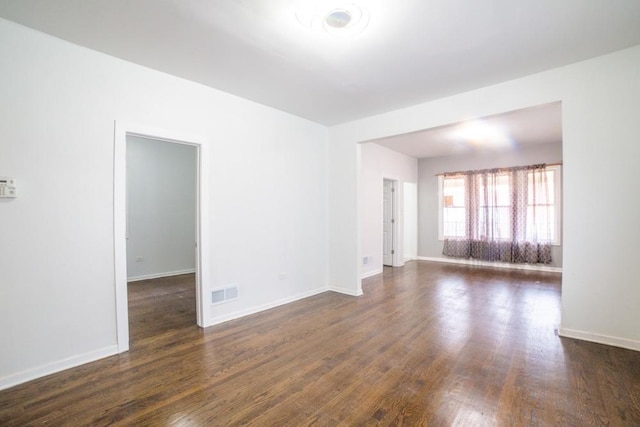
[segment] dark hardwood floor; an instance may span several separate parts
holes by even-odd
[[[285,425],[357,426],[361,425],[508,426],[640,426],[640,352],[557,337],[556,329],[559,323],[560,275],[512,271],[412,261],[402,268],[384,270],[384,274],[363,281],[365,296],[353,297],[330,292],[203,330],[195,326],[193,312],[170,315],[163,328],[156,324],[161,318],[132,319],[131,351],[21,385],[0,392],[0,426],[46,425],[178,425],[182,426]],[[132,314],[162,316],[144,305],[145,296],[132,296]]]
[[[130,343],[134,345],[145,338],[155,337],[169,331],[196,325],[195,273],[176,276],[132,282],[128,284],[129,324]]]

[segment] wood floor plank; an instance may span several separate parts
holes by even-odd
[[[203,330],[195,325],[194,275],[135,282],[129,288],[131,351],[0,391],[0,426],[54,425],[176,425],[253,426],[468,425],[554,425],[573,426],[593,425],[640,426],[640,352],[558,337],[561,276],[553,274],[440,264],[420,261],[386,271],[363,282],[364,296],[352,297],[330,292]]]

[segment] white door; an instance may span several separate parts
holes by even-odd
[[[394,240],[393,232],[395,219],[393,218],[394,206],[394,202],[395,182],[390,180],[385,179],[383,185],[383,265],[392,266],[393,262],[394,248],[393,244]]]

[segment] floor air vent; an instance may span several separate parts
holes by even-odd
[[[238,295],[238,289],[236,285],[234,285],[229,287],[212,290],[211,295],[211,304],[217,304],[222,303],[227,301],[237,299]]]

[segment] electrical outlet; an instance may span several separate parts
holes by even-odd
[[[136,262],[142,262],[144,261],[144,257],[143,256],[139,256],[137,257],[136,258]]]

